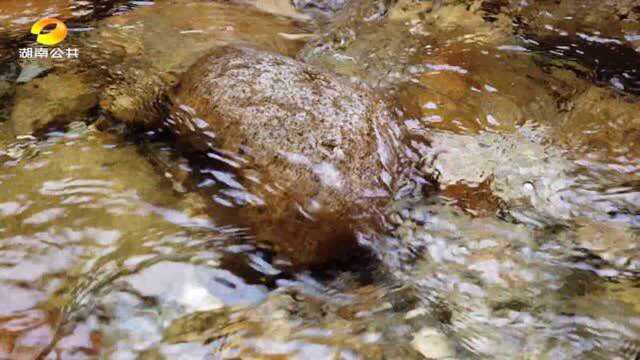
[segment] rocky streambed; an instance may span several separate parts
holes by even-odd
[[[513,2],[509,1],[197,1],[50,1],[34,4],[10,1],[0,5],[0,305],[0,358],[227,359],[634,359],[640,355],[640,178],[639,50],[640,8],[632,1]],[[65,59],[24,59],[17,49],[37,46],[27,31],[31,23],[44,15],[64,19],[71,31],[63,46],[76,48],[81,56]]]

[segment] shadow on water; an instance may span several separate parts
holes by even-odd
[[[523,35],[523,40],[532,51],[541,53],[553,65],[556,59],[555,66],[575,71],[579,76],[602,86],[607,86],[622,94],[640,95],[640,58],[636,50],[616,39],[601,38],[584,34],[579,34],[575,37],[561,36],[537,37],[533,35]],[[544,64],[546,60],[541,60]]]

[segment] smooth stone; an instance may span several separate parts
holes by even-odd
[[[231,158],[249,162],[235,172],[242,185],[235,187],[250,194],[254,204],[245,207],[243,216],[258,238],[274,245],[277,251],[285,254],[296,264],[314,264],[332,260],[354,246],[353,218],[366,217],[368,212],[387,198],[395,167],[395,157],[389,144],[395,138],[394,117],[384,102],[364,86],[352,84],[308,65],[284,56],[254,49],[227,46],[216,49],[196,63],[184,76],[173,98],[174,108],[165,123],[177,136],[179,141],[200,152],[231,154]]]
[[[16,83],[22,84],[27,83],[36,78],[43,75],[47,72],[51,70],[51,66],[43,66],[36,63],[26,64],[26,65],[22,67],[21,71],[17,79],[16,78]]]
[[[95,90],[89,86],[83,77],[77,74],[68,73],[60,75],[51,74],[43,78],[35,79],[16,88],[15,100],[10,119],[16,135],[25,135],[40,132],[52,127],[65,125],[85,117],[91,109],[97,105],[97,95]]]
[[[411,343],[415,350],[421,353],[426,359],[452,359],[455,355],[455,350],[453,345],[446,336],[438,329],[428,327],[424,327],[417,332],[414,336],[412,343]]]

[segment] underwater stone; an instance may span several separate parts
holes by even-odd
[[[28,83],[17,87],[15,97],[14,104],[10,119],[16,135],[24,135],[45,130],[53,126],[61,126],[83,118],[93,108],[97,105],[97,95],[96,90],[89,86],[83,76],[71,73],[64,74],[51,74],[43,78],[34,79]]]
[[[250,193],[253,201],[244,211],[248,222],[258,239],[266,240],[297,264],[321,263],[333,259],[355,244],[352,232],[351,218],[362,217],[389,194],[394,165],[390,142],[394,140],[393,116],[384,102],[363,86],[350,84],[332,75],[287,57],[263,51],[227,46],[215,50],[195,64],[185,75],[174,96],[174,110],[165,123],[177,136],[179,140],[197,151],[212,154],[229,154],[236,163],[248,162],[236,171],[241,183],[235,189]]]

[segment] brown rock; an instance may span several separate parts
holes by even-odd
[[[489,216],[496,213],[500,208],[502,204],[501,199],[494,194],[491,189],[491,180],[490,178],[476,184],[469,184],[462,182],[451,184],[443,187],[442,194],[453,199],[455,204],[464,211],[475,216]]]
[[[24,85],[17,87],[11,117],[12,125],[17,136],[45,130],[50,127],[64,125],[80,119],[91,109],[97,105],[97,95],[95,90],[90,87],[82,76],[77,74],[68,73],[63,75],[52,74],[40,79],[36,79]]]
[[[604,158],[614,159],[620,156],[626,156],[637,157],[640,152],[640,118],[638,100],[638,96],[622,96],[602,87],[590,86],[582,93],[571,99],[572,110],[566,113],[554,130],[554,136],[560,144],[564,145],[576,153],[592,153]]]
[[[235,188],[252,194],[250,204],[243,209],[244,217],[259,239],[272,243],[278,251],[287,255],[295,264],[316,264],[332,259],[354,245],[352,219],[366,216],[370,207],[387,197],[395,162],[388,146],[393,139],[391,127],[393,118],[383,102],[363,87],[348,84],[331,75],[284,56],[251,49],[226,46],[216,49],[193,66],[185,75],[175,95],[172,115],[165,123],[180,139],[199,151],[206,152],[214,157],[225,156],[231,159],[242,185]]]
[[[229,2],[158,2],[152,6],[144,6],[119,16],[110,17],[98,23],[95,30],[79,40],[82,59],[81,67],[95,73],[93,81],[105,88],[99,93],[101,108],[112,118],[125,123],[143,122],[147,119],[156,117],[164,110],[165,94],[175,83],[177,74],[182,74],[197,60],[216,46],[241,43],[290,55],[297,53],[305,41],[294,36],[307,33],[300,22],[266,13],[241,4]],[[145,28],[144,24],[154,24]]]

